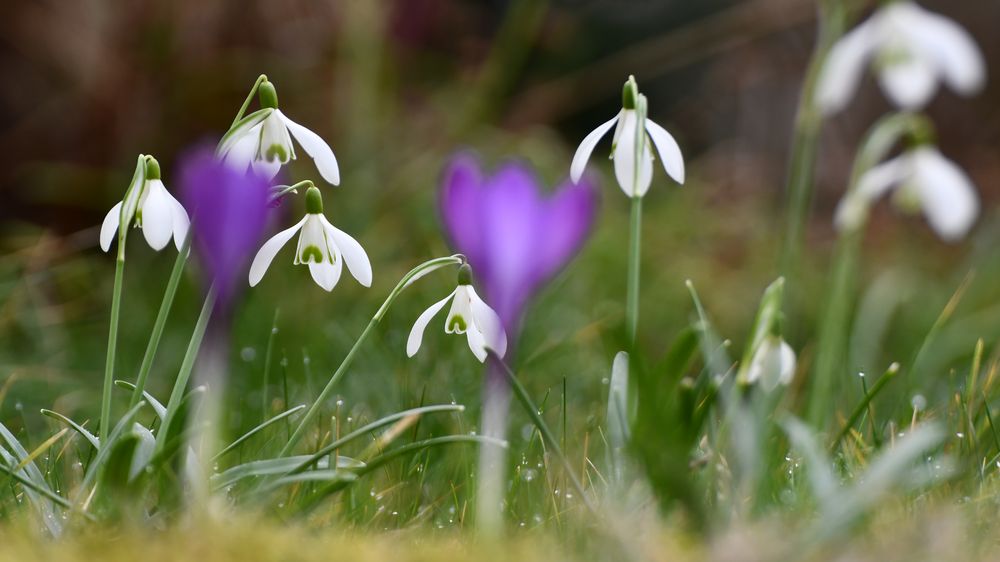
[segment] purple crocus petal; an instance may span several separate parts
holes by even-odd
[[[588,176],[576,185],[566,181],[551,197],[543,194],[533,170],[524,163],[510,161],[485,178],[474,155],[462,153],[453,158],[447,169],[441,195],[443,220],[455,249],[466,254],[478,280],[482,284],[487,301],[499,314],[509,335],[515,335],[525,305],[534,293],[567,263],[583,244],[594,220],[597,201],[593,178]]]
[[[192,218],[193,243],[207,276],[217,290],[219,306],[223,308],[230,306],[236,288],[241,285],[247,260],[257,248],[266,224],[270,184],[268,180],[249,172],[238,171],[216,159],[210,146],[192,150],[183,156],[179,176],[182,197]]]
[[[457,251],[464,254],[471,262],[481,262],[483,255],[481,247],[481,237],[478,223],[480,191],[482,179],[479,163],[471,153],[462,153],[452,159],[445,171],[440,198],[441,212],[447,232]]]
[[[540,269],[538,273],[540,283],[557,273],[579,250],[585,241],[595,218],[598,204],[598,191],[593,175],[585,174],[576,185],[568,180],[560,185],[553,197],[548,202],[545,230],[539,252]]]

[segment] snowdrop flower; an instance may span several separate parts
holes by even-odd
[[[187,213],[184,208],[166,189],[161,179],[160,166],[154,157],[146,155],[140,156],[134,176],[123,201],[115,205],[107,214],[103,222],[100,233],[100,245],[103,251],[107,252],[121,227],[120,221],[124,219],[125,227],[131,224],[142,229],[144,237],[151,248],[158,251],[164,248],[172,237],[176,247],[180,250],[186,238],[190,223]]]
[[[279,109],[276,91],[272,83],[265,80],[260,85],[258,91],[262,109],[247,116],[238,123],[223,137],[217,152],[224,161],[243,171],[248,167],[270,179],[274,178],[281,167],[297,157],[292,141],[293,137],[314,161],[321,176],[331,184],[338,185],[340,180],[338,163],[331,148],[319,135],[290,119]]]
[[[420,348],[424,331],[431,320],[450,300],[452,304],[445,322],[445,332],[449,334],[466,334],[470,349],[480,362],[485,362],[489,349],[501,357],[505,356],[507,345],[507,338],[500,319],[496,312],[485,303],[477,294],[471,283],[471,269],[467,264],[460,267],[458,285],[454,291],[445,298],[431,306],[418,317],[410,332],[407,342],[407,355],[412,358]]]
[[[345,262],[352,276],[365,287],[370,287],[372,279],[372,270],[367,254],[355,239],[332,225],[323,214],[322,198],[318,188],[313,186],[306,191],[306,216],[294,226],[278,233],[264,244],[256,254],[249,271],[249,283],[251,287],[258,284],[278,252],[296,233],[300,232],[294,261],[295,265],[308,264],[313,280],[326,291],[332,291],[338,282]]]
[[[962,238],[971,227],[978,213],[979,207],[978,197],[970,179],[956,164],[946,158],[934,146],[923,144],[909,150],[893,159],[873,167],[860,177],[856,186],[841,201],[836,211],[835,222],[838,228],[853,230],[864,224],[873,202],[895,187],[894,202],[906,210],[922,210],[931,226],[942,239],[952,241]]]
[[[788,344],[778,335],[770,334],[763,339],[753,356],[747,374],[747,383],[752,384],[759,382],[764,389],[769,392],[774,390],[779,384],[787,386],[792,381],[796,366],[796,357],[794,352]]]
[[[911,1],[905,0],[888,3],[867,20],[845,35],[832,47],[820,75],[816,93],[818,107],[827,115],[845,107],[857,87],[867,63],[872,60],[882,89],[898,107],[916,110],[926,104],[935,93],[940,79],[960,94],[969,95],[981,88],[985,79],[985,64],[982,55],[969,33],[953,21],[924,9]]]
[[[658,152],[667,174],[680,184],[684,184],[685,170],[682,154],[675,140],[664,128],[645,117],[645,96],[640,94],[634,77],[630,76],[623,89],[623,107],[619,113],[586,136],[579,146],[572,161],[570,175],[573,182],[578,182],[597,143],[616,124],[612,142],[612,156],[617,181],[622,190],[630,197],[642,197],[647,191],[652,180],[653,160],[650,139]],[[642,125],[644,133],[636,129]]]

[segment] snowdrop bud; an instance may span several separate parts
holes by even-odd
[[[145,180],[157,180],[161,179],[161,171],[158,162],[154,157],[148,155],[144,157],[146,161],[145,172]]]
[[[795,353],[780,336],[770,333],[761,343],[754,354],[747,375],[747,383],[753,384],[759,381],[764,390],[771,392],[779,385],[789,385],[794,376],[796,365]]]
[[[306,212],[309,214],[323,214],[323,203],[321,194],[319,189],[313,186],[306,191]]]
[[[468,264],[464,264],[458,269],[457,280],[458,285],[472,285],[472,269]]]
[[[278,108],[278,100],[275,87],[270,81],[264,80],[258,88],[259,101],[262,108]]]

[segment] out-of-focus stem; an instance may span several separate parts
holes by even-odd
[[[626,307],[626,324],[628,341],[630,346],[634,346],[636,341],[639,309],[640,276],[641,242],[642,196],[633,196],[631,200],[630,229],[629,251],[628,256]]]
[[[111,404],[111,392],[113,384],[113,378],[116,355],[117,337],[122,289],[123,289],[124,253],[125,236],[119,236],[118,243],[118,253],[115,272],[109,331],[101,406],[100,429],[100,442],[105,443],[110,430]]]
[[[165,325],[169,315],[182,272],[188,258],[192,235],[190,229],[175,260],[173,267],[153,328],[139,371],[133,393],[129,403],[129,408],[134,407],[142,397],[148,376],[160,342]]]
[[[826,0],[819,3],[817,43],[808,66],[799,101],[792,139],[790,160],[786,188],[788,202],[786,231],[780,266],[783,274],[789,276],[793,274],[797,266],[803,233],[814,191],[814,173],[818,147],[818,139],[823,119],[815,102],[815,91],[818,78],[830,47],[842,33],[845,18],[844,9],[839,0]]]

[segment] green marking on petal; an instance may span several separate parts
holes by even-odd
[[[464,318],[460,315],[456,315],[448,319],[448,331],[452,331],[461,333],[467,330],[467,324]]]
[[[313,245],[309,245],[302,249],[300,256],[300,261],[304,263],[323,263],[323,255],[319,247]]]
[[[265,159],[268,161],[273,161],[276,159],[282,162],[288,161],[288,154],[284,146],[277,144],[272,144],[265,150]]]

